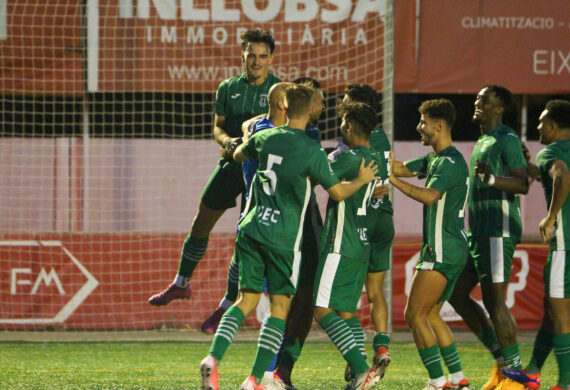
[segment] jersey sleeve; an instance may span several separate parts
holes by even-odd
[[[355,165],[350,151],[347,151],[342,154],[336,159],[331,162],[330,165],[336,177],[342,180],[350,180],[356,175],[355,170]]]
[[[226,116],[226,107],[227,97],[229,86],[228,80],[225,80],[220,83],[216,93],[215,100],[215,108],[214,113],[220,116]]]
[[[340,182],[339,181],[338,177],[334,174],[325,152],[321,147],[316,147],[311,150],[310,158],[308,160],[308,171],[310,176],[323,186],[323,188],[327,189]]]
[[[503,142],[501,143],[501,147],[502,159],[505,165],[508,167],[509,171],[522,168],[527,169],[527,164],[523,154],[520,139],[512,133],[510,133],[503,137]]]
[[[545,177],[549,175],[549,171],[554,161],[559,159],[554,152],[547,147],[538,153],[537,158],[537,163],[541,177]]]
[[[452,159],[448,158],[443,158],[437,165],[430,181],[427,188],[431,188],[435,189],[442,195],[446,192],[448,188],[452,185],[453,181],[454,172],[456,172],[455,163]]]
[[[242,147],[242,150],[245,155],[250,158],[258,158],[257,150],[256,147],[256,143],[257,135],[260,133],[256,133],[252,135]]]
[[[405,166],[415,175],[420,178],[425,178],[427,174],[427,169],[428,161],[427,156],[423,156],[418,158],[409,160],[404,163]]]

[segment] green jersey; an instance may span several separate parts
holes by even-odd
[[[423,239],[420,257],[422,261],[435,262],[450,262],[465,261],[465,259],[456,259],[458,253],[467,253],[467,239],[464,229],[464,217],[468,191],[469,171],[466,163],[461,153],[455,147],[451,146],[437,154],[430,152],[427,156],[408,161],[404,165],[417,176],[426,178],[426,187],[438,190],[442,197],[431,206],[423,205]]]
[[[382,184],[388,184],[388,177],[389,167],[388,165],[391,147],[388,139],[385,133],[379,125],[373,129],[370,135],[370,139],[369,141],[372,149],[378,153],[379,160],[378,171],[378,175]],[[390,214],[393,214],[393,210],[391,202],[388,195],[387,195],[380,199],[372,199],[370,206],[372,210],[381,210]]]
[[[264,130],[254,134],[243,147],[243,151],[248,157],[258,159],[259,165],[253,180],[248,201],[239,225],[241,231],[265,245],[281,249],[299,251],[301,243],[304,217],[311,193],[310,177],[327,189],[340,181],[333,173],[324,150],[302,130],[283,126]]]
[[[242,135],[241,127],[243,122],[255,116],[268,112],[269,104],[267,96],[270,88],[276,83],[280,82],[280,79],[269,73],[263,83],[259,85],[252,85],[246,82],[246,73],[227,79],[221,82],[216,93],[215,106],[215,113],[220,116],[224,116],[226,120],[226,132],[232,137],[238,137]]]
[[[541,177],[541,180],[547,203],[549,209],[552,198],[553,182],[549,172],[554,161],[559,160],[563,161],[570,168],[570,141],[566,140],[552,143],[538,153],[537,158],[537,162]],[[552,238],[550,244],[551,251],[566,251],[570,250],[570,195],[566,199],[556,218],[556,229],[555,234]]]
[[[360,189],[350,197],[338,203],[330,197],[327,206],[327,210],[323,233],[321,237],[321,251],[325,253],[338,253],[345,257],[364,263],[368,262],[370,247],[367,234],[368,225],[367,220],[367,213],[374,186],[374,181]],[[363,146],[344,152],[330,164],[338,179],[349,181],[357,176],[362,158],[368,163],[373,159],[379,164],[377,153]]]
[[[517,242],[521,239],[522,231],[522,222],[520,216],[520,202],[519,195],[502,191],[486,184],[475,174],[476,160],[489,164],[491,174],[498,176],[509,176],[511,171],[521,168],[526,169],[527,165],[522,152],[521,141],[514,131],[506,125],[502,125],[480,136],[472,152],[470,172],[470,187],[471,191],[468,204],[469,208],[469,227],[471,235],[478,238],[497,237],[510,237]]]

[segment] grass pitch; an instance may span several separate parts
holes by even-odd
[[[0,389],[199,389],[200,377],[198,366],[202,358],[207,354],[209,343],[184,342],[74,342],[70,343],[48,342],[43,343],[3,342],[0,347]],[[343,379],[345,363],[331,342],[308,342],[294,371],[293,382],[300,390],[331,389],[343,389],[346,384]],[[427,375],[413,343],[391,343],[392,360],[384,379],[377,388],[390,390],[403,389],[423,389],[427,380]],[[229,349],[220,366],[220,384],[222,389],[237,389],[249,373],[254,359],[256,347],[255,343],[235,342]],[[458,345],[464,372],[472,384],[472,389],[478,389],[486,380],[493,363],[489,353],[479,343],[465,342]],[[543,388],[548,389],[556,384],[557,376],[556,362],[552,352],[543,369]],[[521,352],[524,363],[530,358],[532,344],[521,343]]]

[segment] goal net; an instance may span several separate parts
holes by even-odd
[[[217,0],[54,0],[47,2],[27,0],[0,0],[0,283],[0,330],[24,329],[123,330],[167,328],[197,328],[216,307],[224,295],[229,263],[232,253],[239,208],[228,210],[213,230],[207,252],[192,278],[193,295],[191,301],[175,301],[160,309],[147,304],[148,297],[167,286],[176,275],[182,243],[191,226],[202,191],[217,162],[219,147],[212,138],[214,97],[219,81],[241,73],[239,33],[257,27],[273,30],[277,40],[272,72],[285,81],[308,76],[322,82],[327,104],[319,123],[325,144],[335,146],[337,134],[336,100],[349,82],[368,83],[382,95],[384,129],[391,135],[392,101],[392,37],[393,13],[391,0]],[[370,323],[365,298],[359,311],[365,325]],[[245,324],[258,326],[259,314],[254,313]]]

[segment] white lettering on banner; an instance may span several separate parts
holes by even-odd
[[[167,26],[162,26],[161,31],[161,42],[164,43],[176,43],[177,41],[177,31],[175,26],[171,26],[170,28]]]
[[[22,273],[29,274],[31,273],[31,269],[27,268],[14,268],[10,270],[12,271],[11,272],[10,291],[11,295],[16,295],[17,291],[17,285],[31,285],[31,281],[29,280],[18,280],[18,274]]]
[[[515,293],[524,290],[526,287],[529,270],[529,254],[524,250],[515,250],[513,257],[513,262],[520,260],[520,269],[514,276],[515,280],[508,283],[505,302],[506,300],[507,308],[512,308],[515,304]],[[405,263],[405,295],[409,296],[410,291],[415,268],[420,258],[420,252],[418,252]],[[462,319],[455,311],[450,304],[446,301],[443,306],[440,315],[444,321],[460,321]],[[485,310],[484,306],[482,301],[476,300],[477,303]]]
[[[243,8],[244,15],[250,19],[259,22],[267,22],[275,18],[278,14],[281,8],[282,0],[269,0],[267,5],[265,9],[263,10],[258,9],[255,0],[242,0]]]
[[[325,28],[315,31],[310,29],[310,25],[306,24],[302,29],[287,28],[285,33],[284,40],[276,41],[276,45],[285,44],[291,45],[294,44],[315,46],[318,39],[324,45],[332,45],[335,43],[339,43],[343,45],[366,45],[368,42],[367,32],[362,28],[356,29],[356,33],[349,41],[347,38],[347,29],[343,28],[336,30],[329,28]],[[158,27],[146,26],[146,41],[151,44],[158,35],[162,44],[175,44],[179,41],[178,34],[181,34],[180,41],[190,45],[205,44],[206,42],[205,36],[210,33],[212,43],[219,45],[225,45],[230,37],[230,32],[224,27],[218,27],[206,30],[202,27],[191,26],[184,29],[180,29],[176,26],[160,26]],[[241,27],[235,29],[235,36],[232,35],[237,43],[240,44],[240,35],[247,30]]]
[[[45,269],[41,267],[41,270],[34,283],[30,294],[35,296],[42,280],[47,287],[48,287],[54,282],[58,290],[60,295],[66,295],[61,282],[55,270],[52,267],[50,272],[46,273]],[[19,279],[18,274],[31,274],[31,269],[27,268],[12,268],[11,271],[10,291],[11,295],[17,295],[17,285],[32,285],[31,280],[23,279]]]
[[[158,18],[162,20],[174,20],[179,17],[184,21],[223,21],[240,22],[242,13],[251,20],[259,23],[268,22],[275,19],[283,9],[285,22],[305,22],[316,20],[320,16],[320,20],[327,23],[336,23],[346,20],[350,17],[351,22],[362,22],[371,14],[377,14],[381,20],[386,11],[386,0],[358,0],[351,15],[352,5],[352,0],[326,0],[326,6],[315,0],[269,0],[267,6],[263,9],[258,9],[256,0],[240,0],[240,9],[232,9],[226,8],[226,0],[211,0],[209,9],[194,7],[194,0],[119,0],[119,18],[134,18],[133,11],[135,1],[137,5],[137,18],[144,19],[150,19],[151,2],[155,9]],[[180,6],[180,13],[177,12]],[[330,5],[334,9],[329,9]]]
[[[166,66],[171,80],[208,81],[217,81],[229,78],[241,74],[242,70],[239,66],[204,66],[186,65],[170,64]],[[286,66],[270,67],[270,71],[282,80],[293,80],[300,77],[311,77],[323,81],[340,81],[344,82],[348,81],[348,70],[347,66],[327,65],[317,67],[313,66],[309,66],[302,71],[299,67],[293,65],[291,66]]]
[[[550,30],[554,28],[556,24],[552,17],[528,17],[506,16],[495,17],[475,16],[477,17],[470,16],[466,16],[461,19],[461,27],[468,29],[481,29],[485,28],[506,29],[529,29]]]
[[[570,50],[567,54],[560,50],[535,50],[533,53],[533,73],[541,75],[559,75],[563,73],[567,73],[570,74]]]

